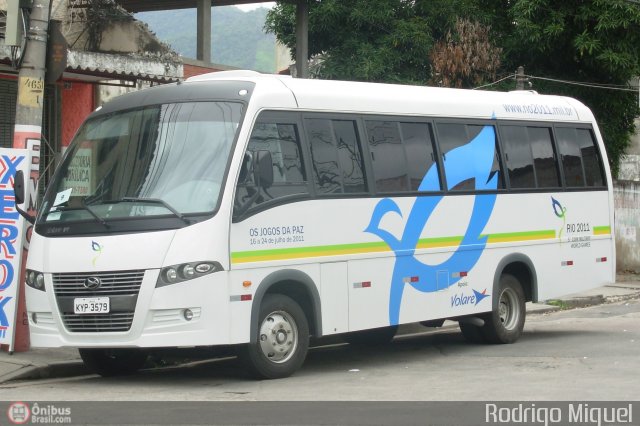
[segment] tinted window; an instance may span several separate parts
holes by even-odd
[[[419,189],[420,185],[429,169],[435,164],[435,158],[431,133],[429,124],[423,123],[400,123],[401,136],[405,151],[408,164],[409,182],[410,189],[415,191]],[[429,188],[429,190],[436,190],[436,188]]]
[[[416,123],[389,121],[367,121],[366,126],[376,182],[376,191],[381,192],[397,192],[418,191],[425,176],[435,162],[430,124],[424,123]],[[421,188],[425,191],[439,190],[439,179],[435,178],[437,187]],[[438,175],[437,170],[434,170],[436,178]]]
[[[559,184],[558,176],[553,151],[550,128],[525,126],[501,126],[502,145],[505,152],[505,157],[509,175],[511,188],[519,189],[544,188],[557,188]]]
[[[537,188],[558,188],[560,185],[559,177],[555,158],[551,135],[551,129],[542,127],[528,127],[527,132],[533,156],[537,183]]]
[[[307,119],[305,123],[306,131],[310,146],[313,166],[313,175],[316,189],[319,194],[334,193],[358,193],[366,191],[365,179],[361,152],[354,122],[349,120]]]
[[[533,156],[527,133],[527,128],[523,126],[501,126],[502,145],[504,150],[511,188],[536,188],[536,181],[534,171]]]
[[[355,122],[351,121],[332,120],[335,138],[337,142],[339,164],[342,170],[344,191],[346,193],[356,193],[366,191],[365,179],[364,175],[362,157],[360,146],[357,136]]]
[[[342,193],[342,177],[338,165],[338,156],[337,149],[331,128],[331,121],[323,119],[310,119],[305,121],[306,133],[310,146],[312,159],[313,175],[316,189],[318,193]]]
[[[369,145],[371,153],[377,192],[396,192],[409,191],[409,180],[407,162],[399,131],[399,123],[391,121],[366,121],[366,127]]]
[[[257,122],[251,135],[238,183],[236,196],[235,213],[242,213],[253,206],[258,205],[266,201],[283,197],[307,192],[306,176],[302,160],[300,144],[297,128],[295,124],[272,121]],[[269,151],[271,155],[273,174],[273,184],[268,188],[258,187],[251,173],[247,173],[250,164],[256,160],[258,151]]]
[[[564,173],[565,182],[568,187],[581,187],[585,186],[584,171],[583,167],[581,146],[576,134],[576,129],[570,128],[557,128],[556,131],[558,145],[562,160],[562,165]]]
[[[479,189],[495,189],[504,187],[503,181],[499,173],[500,167],[498,159],[495,132],[494,126],[469,125],[454,123],[437,123],[438,137],[448,188],[454,191],[467,191]],[[482,139],[478,139],[483,130],[487,130],[483,135],[491,138],[490,144],[492,152],[487,152]],[[496,188],[491,188],[486,185],[495,177],[497,181]],[[485,182],[475,182],[475,176],[488,177]],[[483,154],[490,154],[485,164],[482,160]]]
[[[558,128],[556,130],[559,142],[577,147],[579,151],[582,162],[582,169],[584,172],[585,182],[586,186],[590,187],[605,186],[604,173],[600,154],[594,140],[592,132],[588,129]]]

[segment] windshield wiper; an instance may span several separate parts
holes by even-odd
[[[164,207],[185,223],[185,224],[189,225],[192,223],[186,218],[185,218],[183,214],[178,211],[173,207],[165,201],[161,199],[151,198],[124,197],[122,199],[113,201],[114,202],[143,202],[162,205]]]
[[[102,224],[106,229],[110,229],[110,226],[105,220],[95,213],[91,207],[85,203],[84,199],[83,198],[81,202],[82,207],[94,217],[98,223]]]
[[[110,225],[102,218],[96,214],[94,210],[84,203],[84,199],[81,203],[80,207],[89,213],[95,221],[102,225],[107,229],[110,229]],[[80,209],[74,207],[70,207],[67,205],[59,205],[54,207],[46,214],[48,215],[57,212],[63,211],[80,210]]]

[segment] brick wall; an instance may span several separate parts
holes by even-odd
[[[63,150],[70,144],[71,140],[82,123],[86,118],[94,109],[94,85],[78,81],[65,81],[61,92],[62,102],[62,108],[61,139]]]

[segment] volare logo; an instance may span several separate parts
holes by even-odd
[[[474,289],[472,289],[473,293],[472,295],[467,295],[463,293],[459,293],[451,296],[451,307],[457,307],[461,306],[472,305],[476,306],[484,299],[489,296],[490,296],[485,288],[481,293]]]

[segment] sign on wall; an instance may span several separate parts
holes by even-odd
[[[21,264],[23,242],[26,232],[25,221],[16,210],[14,192],[14,177],[17,170],[22,170],[26,177],[29,177],[30,159],[29,154],[30,150],[24,149],[14,149],[0,148],[0,344],[8,344],[11,352],[13,348],[16,320],[16,314],[21,271]]]

